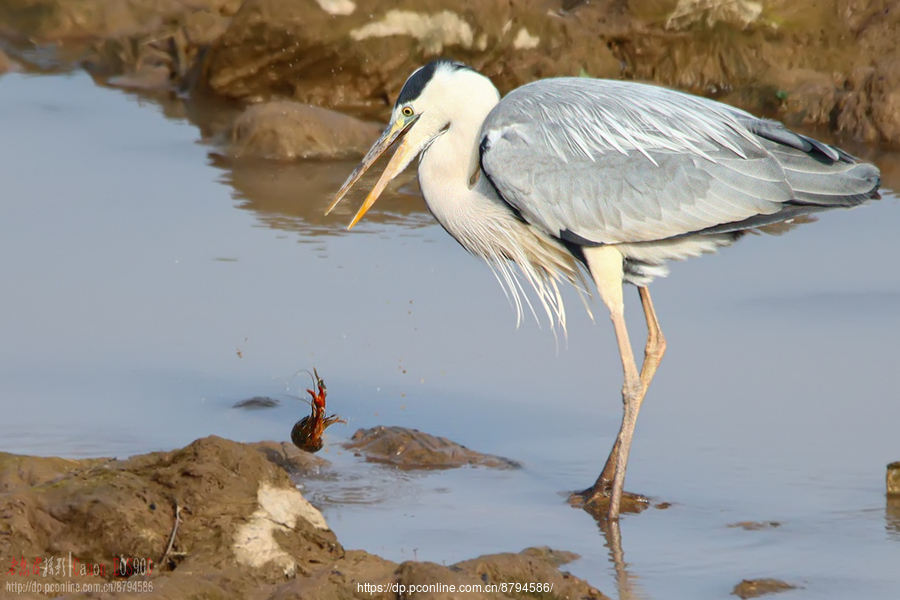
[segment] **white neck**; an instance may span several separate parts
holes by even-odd
[[[483,203],[488,199],[483,197],[485,192],[494,195],[491,186],[483,190],[484,178],[480,171],[479,141],[478,137],[483,119],[473,118],[457,123],[451,123],[447,131],[439,136],[421,156],[418,171],[420,185],[429,208],[441,224],[453,235],[459,239],[455,231],[450,230],[456,213],[466,214],[466,209]],[[473,178],[477,180],[472,187]]]
[[[565,328],[565,312],[556,282],[559,277],[580,283],[580,273],[573,257],[561,245],[544,233],[522,222],[499,196],[481,169],[479,145],[481,125],[496,101],[482,108],[483,114],[468,112],[473,106],[466,106],[467,114],[460,120],[452,120],[446,132],[437,137],[421,156],[418,171],[420,186],[429,209],[444,229],[471,253],[486,260],[508,292],[508,296],[516,308],[521,323],[524,302],[534,312],[526,296],[519,296],[522,288],[515,270],[510,267],[510,260],[519,265],[521,274],[535,289],[541,304],[551,322]]]

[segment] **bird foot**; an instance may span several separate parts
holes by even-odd
[[[605,519],[609,505],[610,497],[611,483],[604,482],[600,485],[596,484],[588,489],[570,494],[568,501],[573,508],[581,508],[596,518]],[[650,506],[650,499],[640,494],[631,493],[626,491],[622,495],[620,507],[620,513],[637,513],[641,512]]]

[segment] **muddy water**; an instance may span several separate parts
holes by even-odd
[[[565,492],[592,483],[618,427],[620,371],[612,330],[598,305],[594,324],[570,290],[568,338],[527,318],[517,331],[514,314],[487,268],[463,252],[428,216],[411,177],[392,190],[351,234],[343,229],[360,197],[327,218],[321,214],[353,163],[231,164],[200,140],[217,114],[193,105],[176,109],[96,86],[86,75],[0,77],[0,282],[0,451],[68,456],[125,455],[178,446],[212,433],[243,441],[284,439],[306,407],[294,398],[309,382],[302,370],[316,366],[328,385],[330,406],[350,422],[328,430],[326,454],[335,468],[307,486],[345,546],[363,548],[395,560],[416,558],[448,563],[479,554],[547,544],[583,555],[570,570],[615,596],[616,574],[596,523],[564,503]],[[723,597],[743,578],[774,577],[802,586],[791,598],[896,598],[900,589],[900,509],[884,502],[884,466],[900,458],[900,396],[897,369],[900,330],[900,200],[889,191],[881,202],[856,210],[830,213],[781,237],[752,237],[716,255],[673,266],[673,275],[651,288],[670,347],[641,416],[627,486],[672,505],[622,519],[628,586],[622,597],[680,599]],[[380,424],[412,426],[524,464],[520,471],[463,470],[422,475],[366,465],[338,447],[355,429]],[[277,408],[252,412],[231,405],[254,395],[281,399]],[[634,337],[643,335],[636,292],[630,290],[628,309]],[[895,188],[898,156],[876,157]],[[781,526],[747,531],[730,523],[775,521]]]

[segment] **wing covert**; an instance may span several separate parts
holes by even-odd
[[[779,124],[758,119],[750,114],[713,101],[657,87],[628,82],[571,78],[542,80],[512,91],[488,116],[482,128],[481,166],[504,200],[532,224],[557,237],[580,243],[608,243],[654,241],[780,212],[786,203],[812,201],[869,192],[877,170],[827,146],[786,130]],[[851,173],[857,167],[867,167],[871,171]],[[848,172],[850,177],[822,177]]]

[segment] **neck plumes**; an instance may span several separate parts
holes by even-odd
[[[420,186],[429,209],[444,229],[471,253],[486,260],[517,312],[517,325],[521,323],[524,304],[537,317],[535,310],[522,285],[522,277],[533,287],[552,327],[558,326],[565,332],[565,308],[556,282],[564,278],[584,290],[582,275],[576,260],[557,240],[521,220],[499,196],[480,168],[479,142],[481,125],[491,107],[487,107],[481,115],[466,114],[464,119],[450,121],[446,129],[422,154],[418,170]],[[518,265],[517,271],[511,263]]]

